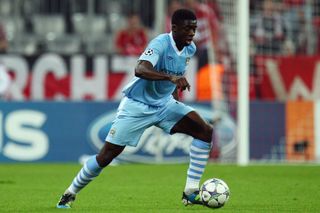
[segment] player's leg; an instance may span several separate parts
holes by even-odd
[[[209,156],[211,148],[212,134],[213,130],[211,126],[207,123],[194,111],[192,111],[186,115],[172,128],[171,133],[184,133],[189,135],[194,138],[191,144],[190,151],[190,160],[189,167],[187,172],[187,176],[185,188],[183,194],[183,198],[182,200],[185,205],[192,204],[202,204],[199,195],[199,188],[200,180],[204,172]]]
[[[194,109],[180,102],[175,101],[168,105],[167,110],[162,114],[165,114],[165,117],[158,126],[171,134],[178,133],[183,133],[191,136],[194,138],[191,145],[190,150],[190,162],[187,174],[186,186],[183,195],[183,199],[185,202],[185,204],[193,203],[200,204],[201,202],[198,195],[199,190],[199,186],[200,180],[204,171],[209,157],[209,153],[211,149],[211,144],[213,129],[210,125],[201,118],[199,114],[194,111]]]
[[[96,177],[99,175],[103,168],[110,164],[112,160],[116,157],[124,150],[125,146],[121,146],[113,144],[106,142],[103,147],[100,151],[98,155],[94,156],[93,156],[85,163],[83,167],[79,172],[67,190],[73,194],[76,194],[88,184]]]
[[[57,208],[70,208],[72,203],[75,199],[77,193],[78,193],[93,180],[99,175],[103,168],[110,164],[112,160],[120,154],[124,150],[125,146],[121,146],[113,144],[106,142],[101,150],[97,156],[96,155],[89,158],[73,180],[71,184],[67,189],[60,199],[57,205]]]
[[[90,158],[84,165],[62,197],[57,205],[58,208],[70,208],[70,204],[74,201],[75,195],[97,176],[98,176],[103,168],[110,164],[112,160],[120,154],[124,149],[126,145],[136,146],[145,129],[152,125],[152,111],[150,112],[149,106],[124,98],[119,107],[117,116],[105,140],[106,142],[98,155]]]
[[[70,185],[61,197],[57,205],[57,208],[70,208],[76,197],[76,194],[90,182],[96,177],[99,175],[102,169],[99,165],[96,159],[96,156],[91,156],[85,163],[81,169],[75,177]]]
[[[98,155],[97,156],[97,163],[98,163],[100,167],[105,167],[111,163],[114,158],[115,158],[124,150],[125,146],[121,146],[116,144],[111,144],[113,143],[106,142],[102,149],[100,151]]]

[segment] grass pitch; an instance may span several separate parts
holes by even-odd
[[[230,201],[221,209],[211,209],[201,206],[183,206],[181,202],[181,195],[184,187],[187,165],[125,165],[110,167],[104,170],[102,174],[86,187],[78,196],[72,209],[56,209],[55,206],[61,194],[70,183],[82,166],[74,164],[0,164],[0,212],[86,212],[126,212],[130,213],[135,212],[139,213],[148,212],[170,213],[183,212],[226,212],[263,213],[268,212],[272,213],[279,212],[320,212],[320,166],[279,165],[238,167],[233,165],[224,165],[208,164],[202,181],[216,176],[226,181],[231,191]]]

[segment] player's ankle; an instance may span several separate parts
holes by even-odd
[[[189,195],[197,191],[199,191],[199,188],[186,188],[184,191],[185,194],[188,195]]]
[[[65,190],[67,191],[64,192],[64,194],[69,194],[76,195],[76,193],[71,190],[69,188]]]

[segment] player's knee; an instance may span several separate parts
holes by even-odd
[[[211,143],[213,134],[213,129],[211,125],[207,125],[206,130],[206,138],[207,138],[209,143]]]
[[[104,168],[105,167],[110,164],[112,160],[111,158],[104,155],[100,155],[100,153],[97,157],[97,161],[100,167]]]
[[[97,161],[100,167],[105,167],[111,163],[113,159],[119,155],[123,150],[126,147],[124,146],[120,146],[116,145],[106,142],[103,148],[102,148],[97,156]]]
[[[199,139],[205,141],[203,142],[211,143],[212,139],[213,130],[212,126],[208,125],[205,125],[203,128],[203,130],[199,138]]]

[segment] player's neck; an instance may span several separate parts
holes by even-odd
[[[184,47],[185,46],[175,34],[171,32],[170,34],[170,38],[172,39],[171,41],[173,46],[174,45],[178,51],[182,51]]]
[[[175,44],[176,46],[179,51],[181,51],[184,47],[184,45],[180,42],[179,42],[175,39],[174,38]]]

